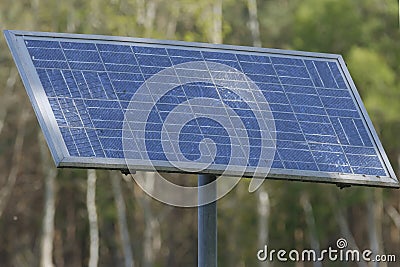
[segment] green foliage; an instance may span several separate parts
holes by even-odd
[[[355,1],[329,0],[305,0],[300,4],[295,14],[294,31],[293,44],[296,49],[311,51],[327,51],[337,53],[345,53],[349,50],[351,46],[359,43],[362,35],[360,27],[363,22],[358,6]]]
[[[375,52],[365,48],[353,47],[349,53],[347,63],[353,78],[364,98],[364,102],[367,109],[377,124],[384,123],[385,121],[394,122],[400,122],[399,111],[400,88],[396,83],[396,74],[386,62],[382,56]]]

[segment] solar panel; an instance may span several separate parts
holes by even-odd
[[[301,180],[336,183],[399,187],[398,182],[343,60],[341,55],[258,48],[119,37],[12,31],[5,31],[5,35],[57,166],[126,169],[128,164],[135,169],[180,172],[210,173],[252,177]]]

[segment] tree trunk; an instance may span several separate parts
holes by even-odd
[[[166,29],[166,33],[165,35],[167,39],[175,39],[176,35],[177,21],[178,23],[179,16],[181,12],[181,7],[180,7],[177,2],[176,5],[172,7],[170,11],[171,13],[171,15],[168,21]]]
[[[258,211],[259,215],[258,220],[259,229],[258,240],[258,247],[262,248],[268,243],[269,231],[270,204],[270,202],[268,191],[261,186],[257,191],[258,207]],[[248,0],[247,2],[249,14],[249,20],[248,24],[252,35],[253,46],[261,47],[260,32],[259,28],[258,13],[257,5],[256,0]],[[261,260],[258,265],[261,267],[266,267],[270,265],[268,261],[263,262]]]
[[[350,228],[346,219],[343,213],[343,211],[341,207],[337,205],[338,201],[332,196],[328,196],[330,201],[331,207],[335,212],[334,218],[335,217],[339,226],[342,237],[346,239],[348,243],[347,249],[354,249],[360,251],[361,251],[358,247],[352,234]],[[368,267],[367,263],[363,260],[360,257],[361,261],[357,262],[356,262],[359,267]]]
[[[394,224],[398,230],[399,232],[400,230],[400,213],[392,206],[388,206],[390,207],[386,208],[387,213],[392,220]]]
[[[82,250],[80,246],[73,245],[79,242],[78,230],[79,226],[77,225],[79,208],[77,207],[76,202],[72,201],[67,201],[66,206],[66,211],[65,218],[66,222],[65,231],[65,241],[63,242],[65,254],[70,256],[67,258],[66,265],[69,266],[78,267],[82,267],[84,263],[80,260],[84,257],[82,254]],[[64,199],[74,199],[73,191],[69,190]]]
[[[154,23],[155,21],[157,8],[158,4],[158,0],[148,0],[146,1],[146,5],[145,14],[146,14],[145,19],[143,24],[144,26],[144,35],[147,37],[151,37],[152,33],[153,33]]]
[[[77,27],[77,26],[80,23],[78,19],[80,17],[76,14],[77,12],[75,11],[73,12],[69,12],[67,16],[67,24],[66,26],[67,32],[75,32]],[[74,10],[74,5],[73,1],[67,1],[69,11],[70,10]]]
[[[223,40],[222,33],[222,0],[215,0],[213,3],[212,11],[213,17],[212,16],[213,21],[212,25],[211,38],[212,43],[220,44]]]
[[[400,152],[397,157],[398,166],[397,177],[400,177]]]
[[[44,214],[42,226],[41,252],[40,267],[53,267],[53,251],[54,229],[55,204],[56,186],[56,182],[57,170],[52,164],[46,144],[44,138],[43,134],[39,132],[38,136],[41,155],[42,161],[42,171],[45,176],[45,193],[44,210]]]
[[[6,85],[4,89],[3,89],[5,93],[0,98],[1,99],[0,106],[0,133],[1,135],[3,129],[6,118],[7,117],[8,109],[14,101],[13,102],[14,87],[17,80],[18,74],[18,73],[15,67],[11,67],[10,70],[8,78],[6,82]]]
[[[96,182],[97,178],[96,175],[96,171],[90,168],[87,172],[88,179],[87,180],[87,206],[89,223],[90,233],[90,255],[88,267],[98,267],[99,251],[99,235],[98,220],[97,216],[95,199],[96,193]]]
[[[298,228],[294,230],[294,234],[295,248],[297,251],[301,251],[303,249],[304,237],[304,233],[303,229],[299,228]],[[304,262],[300,261],[296,261],[295,263],[295,267],[305,267]]]
[[[18,174],[20,170],[23,152],[23,146],[26,129],[26,122],[30,113],[24,108],[22,107],[20,117],[18,123],[16,136],[14,145],[11,165],[11,169],[7,178],[6,183],[0,190],[0,219],[8,202],[11,193],[14,187]]]
[[[135,196],[140,204],[143,210],[143,214],[145,229],[144,228],[143,253],[143,257],[142,261],[144,267],[150,267],[154,266],[155,257],[161,248],[161,239],[160,226],[159,219],[153,214],[151,204],[152,199],[143,191],[139,189],[140,190],[135,191]],[[145,176],[146,183],[150,183],[145,188],[151,188],[154,186],[154,182],[156,178],[155,173],[147,172],[137,171],[135,175]]]
[[[311,245],[311,248],[315,251],[317,255],[320,255],[320,245],[317,233],[317,231],[315,222],[315,218],[313,214],[313,210],[308,194],[307,195],[306,193],[301,196],[300,201],[304,211],[307,225],[308,227],[309,237]],[[313,266],[316,267],[322,267],[322,263],[318,261],[314,262],[313,261]]]
[[[150,201],[153,200],[147,196],[143,194],[142,197],[142,203],[144,214],[145,221],[144,242],[144,267],[150,267],[154,266],[155,257],[157,253],[160,248],[159,243],[161,241],[159,229],[159,224],[157,219],[153,214]],[[147,176],[146,179],[149,183],[153,183],[156,178],[154,173],[146,172],[142,174]]]
[[[136,0],[136,23],[139,25],[144,25],[145,19],[145,0]]]
[[[63,235],[63,231],[61,229],[57,229],[54,233],[54,258],[55,266],[59,267],[63,267],[65,266],[64,251],[65,246],[64,245],[64,241],[62,235]],[[79,267],[80,265],[73,265],[73,261],[68,258],[68,263],[72,264],[73,266]]]
[[[382,245],[383,245],[382,236],[382,223],[383,211],[382,188],[376,188],[372,190],[368,190],[368,192],[371,192],[367,203],[368,213],[368,233],[370,241],[370,248],[374,255],[382,254],[384,253]],[[388,265],[384,262],[375,262],[371,264],[374,267],[385,267]]]
[[[268,242],[269,228],[270,204],[269,194],[264,190],[260,188],[257,192],[258,198],[258,211],[259,215],[258,220],[258,248],[264,248],[264,247]],[[260,267],[265,267],[269,266],[269,261],[260,261],[259,264]]]
[[[100,14],[101,7],[98,2],[97,0],[90,0],[90,4],[89,2],[91,12],[89,14],[89,21],[90,29],[95,31],[96,32],[99,28],[101,23],[100,22],[101,12]]]
[[[261,47],[260,29],[259,25],[258,16],[257,1],[255,0],[247,0],[247,4],[249,13],[249,26],[251,33],[253,41],[253,46],[260,47]]]
[[[118,217],[118,221],[120,237],[124,257],[125,267],[134,267],[134,262],[133,258],[129,232],[127,223],[126,212],[126,208],[123,196],[121,185],[121,174],[116,171],[110,171],[111,180],[114,196]]]

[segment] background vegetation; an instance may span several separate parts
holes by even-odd
[[[197,266],[197,209],[172,208],[149,198],[128,179],[122,179],[118,172],[65,169],[56,170],[44,142],[36,119],[5,42],[4,38],[0,38],[0,266],[145,266]],[[400,177],[400,35],[398,2],[394,0],[175,0],[0,0],[0,24],[2,29],[9,29],[114,35],[207,42],[336,53],[343,55],[394,168]],[[306,183],[267,181],[256,194],[247,193],[247,181],[243,181],[227,196],[218,202],[219,266],[267,266],[267,263],[257,263],[256,254],[264,243],[275,249],[309,248],[322,249],[334,245],[339,237],[346,237],[351,248],[370,249],[377,253],[396,254],[398,262],[390,264],[353,263],[348,266],[400,266],[400,194],[397,190],[352,187],[341,191],[332,185],[321,185]],[[268,266],[313,266],[309,263],[285,264],[274,262]],[[322,266],[347,266],[343,263],[324,262]],[[180,177],[187,180],[194,177]]]

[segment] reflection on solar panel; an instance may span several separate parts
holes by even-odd
[[[398,187],[398,182],[365,110],[341,56],[337,55],[230,46],[116,37],[6,31],[5,35],[57,165],[61,167],[91,167],[125,169],[128,159],[137,169],[148,170],[150,162],[157,170],[207,172],[222,173],[229,165],[228,175],[244,167],[243,176],[266,176],[263,168],[271,168],[268,178],[291,179]]]

